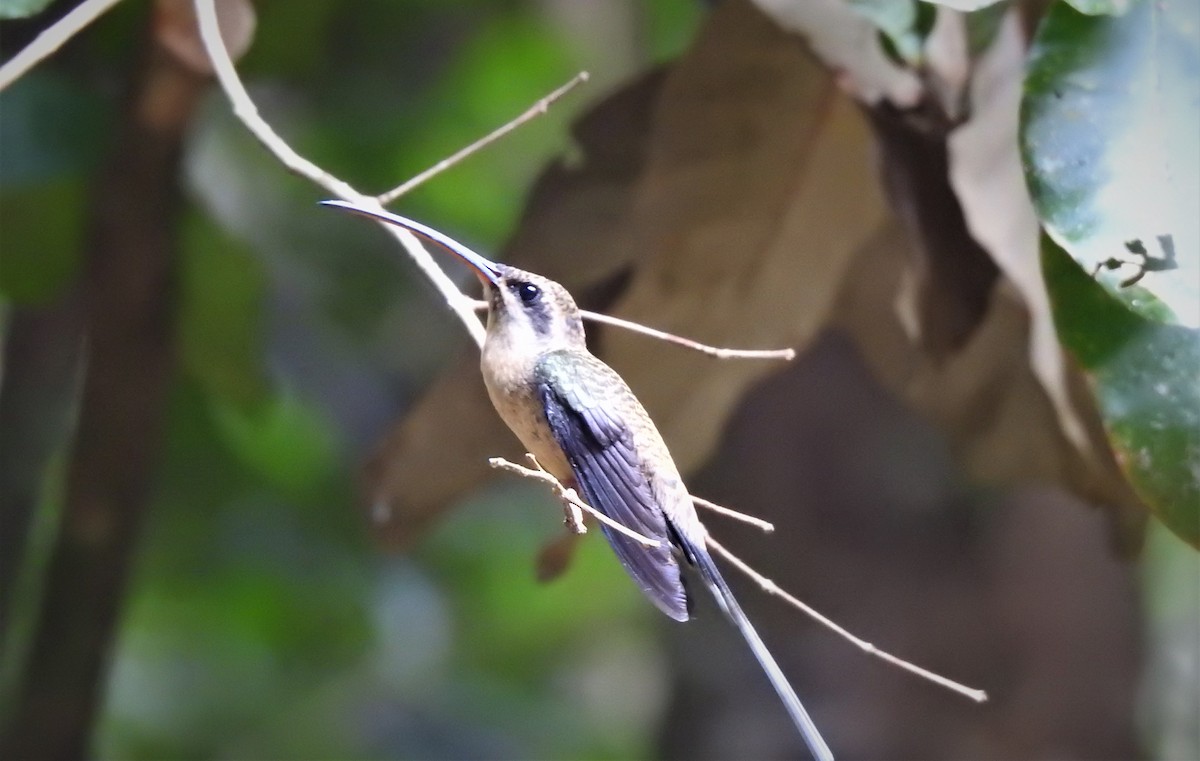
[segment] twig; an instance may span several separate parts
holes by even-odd
[[[40,34],[28,45],[0,67],[0,91],[4,90],[42,60],[57,50],[67,41],[116,4],[120,0],[85,0]]]
[[[491,467],[544,482],[550,485],[564,502],[591,515],[602,523],[632,538],[648,548],[657,548],[661,543],[645,536],[626,527],[610,518],[581,500],[573,489],[567,488],[555,477],[544,469],[532,454],[526,454],[536,469],[527,468],[499,457],[490,458],[488,462]],[[568,520],[568,525],[574,531],[575,527]],[[582,529],[582,521],[578,521],[578,527]]]
[[[585,71],[532,107],[528,111],[484,138],[445,159],[400,186],[377,197],[367,196],[294,151],[263,119],[245,89],[221,39],[213,0],[194,0],[201,36],[220,84],[232,104],[234,114],[284,166],[340,198],[370,209],[378,209],[417,185],[514,130],[547,109],[550,104],[588,77]],[[896,657],[855,636],[775,585],[709,537],[708,545],[760,585],[768,593],[780,597],[860,647],[864,651],[978,702],[986,701],[986,692],[972,689]],[[0,69],[0,91],[5,87],[119,0],[86,0]],[[410,231],[380,222],[383,227],[398,240],[425,275],[433,283],[479,345],[483,345],[484,329],[476,315],[477,303],[463,295]],[[568,506],[567,523],[576,533],[586,532],[579,511],[587,512],[602,523],[652,549],[661,544],[622,525],[580,500],[573,489],[567,489],[529,454],[536,469],[526,468],[501,458],[490,458],[490,466],[549,483]],[[582,317],[677,344],[719,358],[795,359],[795,350],[743,350],[714,347],[619,318],[583,310]],[[772,530],[772,525],[696,498],[697,504]]]
[[[343,199],[369,208],[383,210],[375,199],[360,192],[294,151],[262,118],[240,79],[226,49],[220,34],[213,0],[194,0],[201,36],[219,82],[231,102],[234,113],[250,131],[285,167]],[[416,237],[406,230],[381,223],[382,227],[398,241],[425,276],[433,283],[449,307],[454,311],[478,345],[483,345],[484,328],[472,310],[471,302],[437,264]]]
[[[195,5],[202,41],[211,60],[218,80],[230,101],[235,115],[268,150],[291,171],[313,182],[340,197],[349,197],[359,202],[364,197],[347,183],[335,177],[293,150],[264,120],[246,90],[229,55],[220,32],[214,0],[196,0]]]
[[[581,309],[580,313],[583,318],[595,322],[612,325],[688,348],[721,359],[737,358],[742,359],[777,359],[787,361],[793,360],[796,355],[795,350],[790,348],[762,350],[725,348],[712,346],[637,323],[601,313]],[[471,300],[472,307],[477,312],[486,311],[488,307],[487,302],[480,300]]]
[[[445,158],[391,190],[379,195],[376,199],[379,204],[385,206],[431,178],[451,167],[503,137],[527,122],[547,112],[550,106],[580,84],[586,82],[589,78],[588,72],[582,70],[569,81],[538,101],[522,114],[483,137]]]
[[[683,346],[720,359],[736,358],[753,359],[777,359],[789,361],[796,357],[794,349],[751,350],[714,347],[689,339],[642,325],[642,324],[599,313],[581,310],[581,314],[585,319],[622,328]]]
[[[980,703],[987,701],[986,691],[971,688],[892,655],[868,642],[854,635],[822,614],[785,591],[770,579],[760,574],[714,539],[708,535],[706,542],[708,546],[757,583],[766,593],[779,597],[856,645],[865,652],[878,657],[900,668]]]
[[[774,532],[775,528],[773,524],[762,519],[740,512],[731,509],[702,498],[691,495],[691,499],[696,506],[704,508],[725,516],[750,524],[768,533]]]
[[[262,118],[240,79],[221,38],[213,0],[194,0],[201,36],[219,82],[232,104],[234,113],[260,142],[288,169],[324,188],[336,196],[370,210],[383,211],[381,200],[391,200],[410,185],[423,180],[525,123],[588,76],[584,71],[569,82],[541,100],[524,114],[473,146],[452,156],[396,189],[378,198],[367,196],[294,151]],[[399,241],[424,275],[433,283],[449,307],[454,311],[478,345],[482,345],[485,335],[484,327],[474,313],[476,302],[464,295],[420,243],[419,239],[406,229],[380,222],[381,226]],[[770,358],[793,359],[794,350],[743,350],[716,348],[618,318],[585,311],[585,318],[614,325],[694,349],[721,358]]]

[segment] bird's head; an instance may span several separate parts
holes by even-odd
[[[585,347],[585,337],[579,310],[569,292],[558,283],[545,277],[485,258],[457,241],[426,225],[385,211],[370,209],[341,201],[323,201],[323,205],[335,207],[404,228],[436,244],[469,265],[483,285],[484,298],[488,305],[488,339],[501,339],[504,343],[538,352],[554,349]]]

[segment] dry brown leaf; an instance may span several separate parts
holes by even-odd
[[[1069,442],[1056,422],[1053,404],[1027,358],[1032,326],[1030,313],[1016,288],[1003,277],[993,292],[986,312],[961,350],[946,358],[934,358],[907,335],[896,308],[906,269],[912,266],[909,237],[900,221],[893,220],[881,226],[847,275],[832,324],[852,337],[875,378],[946,435],[956,458],[975,481],[996,484],[1044,483],[1061,485],[1090,501],[1107,506],[1115,545],[1125,553],[1139,545],[1145,515],[1109,455],[1105,467],[1097,468]],[[1067,390],[1076,406],[1097,422],[1088,429],[1092,441],[1101,441],[1102,432],[1078,372],[1069,374],[1073,384]]]
[[[650,162],[637,188],[628,246],[647,254],[633,274],[628,294],[614,306],[617,315],[714,344],[756,347],[805,346],[821,328],[849,260],[885,212],[870,162],[870,137],[855,106],[835,89],[831,79],[798,45],[749,7],[734,2],[721,9],[670,78],[658,109]],[[710,453],[729,411],[748,387],[778,366],[747,362],[717,362],[694,353],[666,352],[662,346],[622,332],[608,333],[605,357],[629,381],[660,427],[684,472],[699,466]]]
[[[630,192],[644,166],[652,107],[660,93],[666,72],[656,71],[642,77],[594,108],[573,130],[583,156],[575,166],[556,159],[537,179],[516,232],[498,259],[547,275],[565,284],[586,307],[606,308],[612,299],[587,299],[589,291],[628,268],[634,253],[611,242],[629,214]],[[486,458],[499,455],[515,461],[521,454],[516,440],[499,419],[484,390],[474,349],[444,373],[384,438],[364,474],[365,498],[374,535],[383,545],[401,549],[416,539],[454,501],[494,474]],[[469,436],[461,427],[448,425],[447,420],[470,421]]]
[[[610,312],[718,345],[770,347],[803,345],[822,328],[849,260],[885,214],[870,162],[870,135],[852,102],[837,92],[830,75],[809,56],[799,40],[783,32],[746,2],[731,2],[714,11],[694,45],[660,81],[641,81],[632,95],[616,97],[578,128],[586,156],[579,170],[556,164],[544,177],[505,260],[563,280],[577,294],[606,279],[619,278],[626,286]],[[511,453],[516,441],[503,430],[485,397],[474,359],[442,378],[389,437],[368,473],[368,493],[379,538],[391,545],[405,545],[455,498],[474,488],[487,474],[486,457]],[[616,330],[604,330],[601,354],[626,378],[657,421],[684,472],[697,467],[711,451],[726,418],[748,386],[779,366],[766,363],[716,360]],[[472,420],[470,436],[446,420]]]
[[[982,198],[1009,191],[998,172],[993,185],[965,189],[953,161],[970,166],[963,156],[987,157],[989,140],[948,147],[949,123],[914,119],[884,103],[873,111],[874,129],[800,42],[743,0],[726,3],[714,11],[690,50],[669,71],[652,73],[599,107],[576,127],[584,155],[581,165],[553,164],[542,176],[503,260],[561,279],[587,306],[716,345],[750,347],[805,346],[831,325],[849,333],[881,383],[942,429],[969,474],[994,484],[1035,481],[1063,484],[1088,499],[1105,503],[1127,547],[1136,542],[1141,513],[1106,449],[1082,448],[1062,431],[1063,408],[1078,413],[1084,442],[1103,441],[1076,374],[1063,369],[1058,387],[1037,359],[1046,353],[1044,315],[1027,272],[985,247],[1021,239],[1019,208],[988,226],[976,224]],[[473,353],[437,382],[388,438],[368,472],[368,491],[377,535],[387,544],[400,547],[414,540],[442,511],[489,476],[487,457],[518,455],[518,445],[490,409]],[[750,387],[779,367],[768,363],[716,360],[607,327],[597,341],[598,352],[625,377],[660,427],[682,472],[692,472],[710,456],[731,412]],[[906,331],[899,308],[906,282],[919,292],[918,333]],[[887,210],[873,158],[880,153],[898,215]],[[446,422],[471,421],[469,431]]]
[[[753,0],[754,4],[781,28],[802,37],[815,54],[836,76],[839,86],[847,93],[864,103],[873,105],[885,100],[901,107],[911,107],[920,99],[922,92],[920,76],[892,60],[878,43],[878,28],[844,0]]]
[[[154,6],[153,31],[156,40],[182,63],[197,74],[212,75],[213,68],[199,34],[199,28],[192,0],[157,0]],[[247,51],[252,41],[256,23],[255,10],[250,0],[216,0],[215,7],[222,38],[232,59],[236,61]]]
[[[1017,150],[1016,131],[1024,45],[1018,17],[1010,12],[990,50],[973,65],[969,113],[963,123],[929,117],[941,107],[936,98],[905,112],[881,103],[868,111],[879,138],[883,181],[904,229],[891,229],[864,255],[872,262],[849,278],[838,315],[881,380],[948,436],[961,463],[973,478],[987,483],[1055,482],[1107,509],[1117,548],[1128,553],[1140,544],[1145,512],[1120,474],[1078,373],[1069,367],[1054,330],[1040,268],[1037,223],[1027,194]],[[887,271],[890,286],[879,279]]]

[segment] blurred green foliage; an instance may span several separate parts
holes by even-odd
[[[546,587],[534,582],[533,559],[541,543],[559,530],[556,509],[541,489],[505,481],[457,511],[408,557],[386,557],[369,545],[356,491],[356,472],[382,431],[464,342],[460,331],[383,235],[314,206],[320,192],[284,171],[237,123],[216,91],[188,139],[178,268],[179,354],[161,473],[138,557],[98,737],[99,756],[121,758],[292,757],[634,757],[647,755],[663,701],[665,670],[654,641],[654,617],[598,538],[587,539],[568,577]],[[593,74],[592,92],[566,100],[492,149],[471,157],[395,205],[487,251],[498,250],[536,173],[549,157],[570,151],[569,125],[582,106],[617,81],[683,49],[703,12],[702,3],[680,0],[631,5],[596,24],[569,18],[567,3],[521,1],[263,0],[253,47],[239,66],[264,114],[301,152],[363,190],[382,192],[511,118],[583,67]],[[112,141],[112,123],[147,4],[125,3],[0,97],[0,304],[10,307],[50,303],[75,281],[95,173]],[[1186,641],[1196,617],[1172,604],[1196,577],[1196,557],[1180,560],[1177,540],[1156,534],[1148,576],[1163,640]],[[926,4],[861,2],[906,60],[928,30]],[[1073,312],[1059,324],[1067,344],[1079,324],[1084,341],[1121,338],[1107,328],[1136,319],[1130,312]],[[1079,283],[1082,272],[1055,246],[1047,265],[1050,285]],[[1171,425],[1196,412],[1195,393],[1140,420]],[[62,477],[60,461],[49,468],[44,525],[51,523]],[[0,0],[0,14],[37,5],[37,0]],[[1073,5],[1105,12],[1118,4],[1077,0]],[[36,541],[29,565],[41,565],[47,542]],[[998,16],[990,13],[979,34],[988,39]],[[1089,147],[1072,128],[1072,148]],[[1051,14],[1074,13],[1059,2]]]
[[[401,411],[428,375],[463,345],[459,331],[382,236],[315,207],[319,192],[283,171],[233,120],[216,91],[189,140],[179,266],[179,360],[161,473],[137,560],[97,743],[101,757],[630,757],[645,754],[663,694],[661,665],[648,659],[651,615],[601,542],[590,538],[568,577],[548,587],[534,582],[533,559],[541,542],[559,531],[557,510],[539,489],[506,483],[459,511],[410,557],[385,557],[369,544],[355,489],[356,470],[389,419]],[[595,70],[614,62],[582,60],[552,8],[532,2],[272,1],[260,3],[255,43],[239,67],[268,118],[305,154],[362,189],[383,191],[499,125],[583,68],[610,82],[682,48],[703,10],[687,0],[653,4],[630,15],[622,33],[639,42],[624,71]],[[51,302],[76,278],[88,191],[109,144],[119,88],[145,9],[127,3],[5,94],[0,112],[0,299],[11,306]],[[396,206],[494,250],[514,221],[526,189],[545,160],[569,147],[569,123],[594,92],[564,102],[528,126],[401,200]]]
[[[49,4],[51,0],[0,0],[0,19],[7,18],[19,18],[33,15],[41,11]]]

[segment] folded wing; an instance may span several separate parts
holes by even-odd
[[[539,393],[547,421],[574,474],[584,501],[616,522],[661,544],[653,549],[605,526],[600,526],[622,565],[650,600],[668,616],[683,622],[689,618],[687,597],[664,514],[654,495],[635,447],[633,433],[621,419],[611,394],[605,393],[605,380],[615,380],[615,388],[625,388],[612,369],[592,358],[567,352],[551,352],[539,362],[536,373]]]

